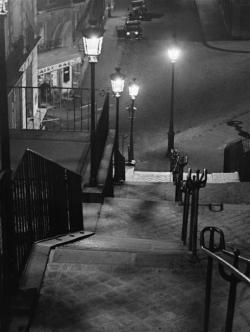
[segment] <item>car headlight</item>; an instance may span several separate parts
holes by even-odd
[[[128,32],[125,34],[129,36],[130,34],[130,32]]]
[[[135,31],[135,35],[138,35],[138,31]]]

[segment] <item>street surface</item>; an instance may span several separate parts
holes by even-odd
[[[129,120],[126,108],[130,103],[127,86],[130,80],[135,76],[140,86],[139,95],[135,102],[137,109],[134,127],[135,152],[136,166],[137,170],[160,171],[168,171],[168,162],[166,157],[171,85],[171,65],[167,56],[167,49],[174,37],[181,50],[181,56],[175,66],[175,88],[174,115],[175,147],[184,153],[181,141],[186,139],[183,134],[194,136],[191,145],[199,144],[199,138],[202,134],[204,126],[211,125],[205,129],[211,131],[222,122],[227,126],[227,122],[247,113],[249,105],[250,77],[249,71],[250,57],[249,53],[226,52],[207,47],[202,41],[202,34],[194,1],[180,0],[174,1],[148,0],[149,11],[153,14],[153,19],[149,21],[143,21],[144,38],[140,41],[134,40],[129,41],[117,40],[115,27],[125,21],[129,4],[129,0],[118,0],[111,17],[106,22],[102,54],[99,62],[96,66],[96,88],[110,90],[110,76],[116,66],[120,66],[127,78],[124,92],[120,102],[120,148],[127,158],[128,137],[123,141],[122,137],[129,135]],[[193,166],[201,168],[208,168],[210,172],[223,171],[223,162],[222,158],[224,146],[219,146],[220,151],[210,151],[206,165],[198,164]],[[111,97],[111,118],[114,122],[115,100]],[[229,128],[228,142],[234,139],[231,135],[235,128]],[[89,73],[87,73],[84,87],[89,86]],[[202,153],[206,155],[206,142]],[[219,152],[220,159],[215,154]],[[218,47],[221,41],[217,41]]]

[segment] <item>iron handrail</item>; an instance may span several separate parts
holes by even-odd
[[[247,258],[240,255],[238,257],[239,261],[243,262],[244,263],[250,264],[250,259]],[[222,252],[227,255],[233,257],[234,257],[234,253],[231,252],[225,249],[222,249]]]
[[[69,88],[57,86],[51,86],[48,88],[52,89],[65,90],[65,89],[70,90],[76,90],[89,91],[92,89],[88,88],[78,87],[73,87]],[[8,86],[8,89],[14,89],[12,88],[23,89],[25,88],[30,89],[40,89],[43,87],[39,86]],[[95,88],[95,91],[100,91],[98,92],[102,93],[105,97],[106,91],[109,92],[109,88],[106,89],[106,90],[98,88]]]
[[[236,277],[245,282],[250,286],[250,278],[236,268],[230,263],[225,260],[218,255],[214,253],[208,249],[202,246],[201,245],[201,249],[209,256],[217,261],[225,267],[229,269]],[[240,256],[238,257],[242,262],[249,263],[250,265],[250,259],[246,259],[245,257]],[[226,253],[224,249],[220,252],[227,254],[229,254],[229,252]],[[232,255],[233,258],[234,254],[232,253],[230,253],[230,257]]]
[[[29,148],[26,148],[26,149],[23,155],[17,165],[16,170],[18,169],[19,165],[21,165],[25,157],[25,152],[28,152],[33,154],[39,157],[43,158],[52,163],[56,166],[62,167],[62,165],[50,158],[40,153]],[[15,175],[15,172],[12,174]],[[64,168],[66,169],[65,166]]]
[[[250,284],[250,260],[240,255],[240,251],[237,249],[233,249],[233,252],[226,250],[224,234],[220,228],[208,226],[201,231],[200,240],[201,249],[205,252],[208,258],[206,281],[204,320],[204,332],[208,332],[209,328],[210,312],[211,297],[213,273],[213,264],[215,260],[218,263],[220,276],[226,281],[229,282],[229,293],[228,297],[226,318],[225,325],[225,332],[232,332],[235,308],[238,283],[242,282],[246,283],[249,288]],[[216,253],[224,254],[231,257],[233,260],[232,264]],[[244,273],[239,270],[240,263],[246,264]],[[205,234],[210,236],[205,238]],[[216,241],[214,240],[216,235]],[[218,235],[220,239],[217,239]]]

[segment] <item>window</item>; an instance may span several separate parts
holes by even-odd
[[[63,71],[63,82],[65,83],[69,82],[70,78],[70,67],[68,66],[64,68]]]

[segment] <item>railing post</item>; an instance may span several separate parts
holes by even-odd
[[[189,184],[190,188],[192,191],[191,213],[190,227],[189,242],[189,250],[192,251],[193,256],[197,257],[197,241],[198,219],[198,212],[199,194],[199,189],[205,187],[207,180],[207,171],[205,168],[202,174],[200,174],[200,170],[196,170],[196,175],[193,176],[191,181]]]
[[[171,149],[170,160],[170,172],[174,172],[173,171],[177,162],[178,156],[179,158],[179,153],[177,149]]]
[[[204,332],[208,332],[209,328],[210,309],[211,297],[212,282],[213,270],[213,260],[209,255],[208,257],[208,261],[207,270],[206,281],[205,300],[204,320]],[[214,231],[211,227],[210,231],[209,246],[209,250],[213,251],[214,245]]]
[[[224,268],[220,263],[219,265],[219,270],[220,274],[223,278],[224,279],[230,283],[229,294],[228,299],[227,310],[225,328],[225,332],[232,332],[235,308],[236,297],[237,289],[237,285],[240,281],[237,277],[232,274],[227,274]],[[240,252],[238,249],[234,250],[234,257],[233,266],[238,269],[239,265],[239,260]]]
[[[182,203],[182,193],[183,175],[184,167],[186,166],[188,162],[187,160],[187,156],[182,156],[177,159],[177,165],[176,163],[177,171],[175,185],[176,186],[175,193],[175,201],[178,202]]]
[[[224,233],[218,228],[208,226],[203,229],[200,234],[200,243],[201,247],[206,248],[213,253],[224,249],[225,247]],[[209,330],[210,309],[211,299],[212,282],[213,272],[213,258],[209,256],[208,257],[207,271],[206,278],[205,303],[204,314],[204,323],[203,330],[204,332],[208,332]],[[219,240],[219,244],[217,246],[215,243],[215,233],[218,233],[220,238]],[[209,232],[208,247],[206,247],[205,241],[206,241],[205,237],[205,233],[206,233]]]
[[[250,286],[250,281],[249,277],[250,271],[250,260],[241,256],[239,249],[234,249],[233,252],[226,250],[225,243],[224,235],[221,229],[214,227],[209,227],[204,228],[201,232],[200,237],[200,242],[201,248],[208,256],[207,278],[206,285],[205,311],[204,320],[204,332],[208,332],[210,311],[211,286],[212,282],[212,276],[213,260],[218,261],[219,271],[222,278],[230,283],[226,317],[225,328],[224,332],[232,332],[235,307],[237,291],[237,284],[240,282],[246,282],[247,285]],[[223,259],[222,254],[234,259],[233,260],[233,264]],[[209,244],[207,247],[205,236],[206,233],[209,233]],[[215,233],[219,234],[219,242],[215,244]],[[246,268],[244,273],[243,270],[243,264],[247,264],[245,266]],[[217,252],[221,253],[218,255],[214,254]],[[238,268],[241,262],[241,269]]]
[[[182,231],[181,240],[182,240],[184,245],[186,245],[187,231],[188,222],[189,210],[190,203],[191,189],[189,183],[191,180],[191,169],[189,169],[188,172],[187,178],[183,185],[182,190],[184,193],[183,215],[182,224]]]

